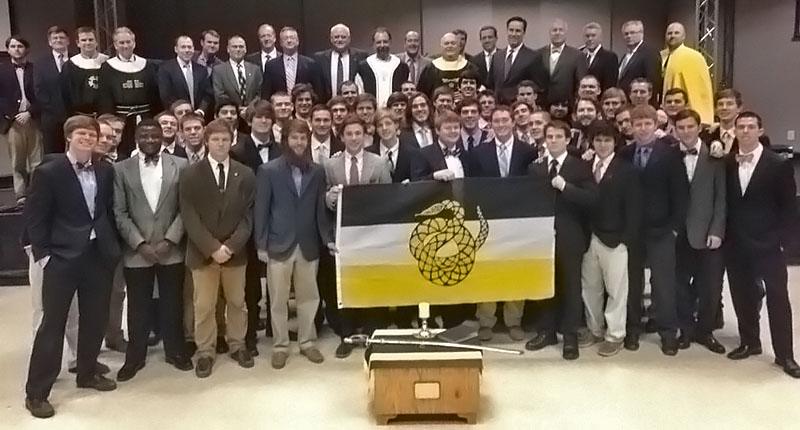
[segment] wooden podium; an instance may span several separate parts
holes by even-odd
[[[420,421],[425,420],[464,420],[470,424],[476,423],[480,394],[480,379],[482,368],[482,352],[455,348],[407,345],[375,345],[370,346],[367,352],[367,362],[370,373],[370,388],[372,396],[372,408],[378,423],[384,425],[395,419]],[[376,330],[372,337],[389,339],[416,340],[413,335],[417,330]],[[433,334],[442,331],[433,329]]]

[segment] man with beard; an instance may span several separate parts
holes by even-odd
[[[81,52],[75,55],[64,65],[61,76],[61,85],[65,108],[68,115],[82,114],[89,115],[96,115],[98,108],[99,70],[103,63],[108,60],[108,56],[97,51],[96,31],[90,27],[79,27],[76,32],[78,46]]]
[[[295,118],[303,120],[310,124],[310,110],[317,101],[317,96],[314,92],[313,88],[308,84],[297,84],[292,90],[291,94],[292,98],[292,103],[294,107]]]
[[[364,92],[372,94],[376,97],[379,107],[384,107],[388,98],[393,92],[400,91],[402,83],[406,80],[409,73],[407,64],[401,62],[399,58],[390,53],[391,35],[388,29],[384,27],[378,27],[373,34],[374,53],[358,64],[357,74]]]
[[[592,148],[592,143],[588,131],[590,125],[599,118],[600,111],[600,107],[597,101],[593,99],[584,98],[580,98],[576,104],[573,123],[572,134],[568,149],[572,155],[579,157],[583,156],[585,152],[591,152],[587,156],[590,160],[594,155]]]
[[[421,73],[418,85],[418,90],[429,96],[432,96],[433,91],[441,86],[449,86],[454,92],[458,87],[458,82],[462,72],[465,70],[471,70],[475,73],[479,73],[476,65],[467,61],[460,53],[459,39],[454,33],[446,33],[441,38],[440,43],[442,50],[441,57],[434,60]]]
[[[289,339],[288,320],[288,305],[290,290],[294,287],[297,312],[298,335],[297,340],[302,354],[314,363],[321,363],[325,359],[315,345],[316,333],[314,323],[319,301],[319,296],[316,278],[320,248],[319,243],[325,243],[332,252],[335,248],[329,217],[325,205],[326,182],[324,168],[312,162],[309,142],[311,132],[306,122],[294,119],[288,122],[284,128],[286,146],[282,156],[259,168],[257,180],[257,196],[255,210],[255,240],[259,259],[267,264],[268,284],[272,319],[273,345],[271,364],[273,368],[280,369],[284,367],[288,358]]]
[[[665,37],[667,48],[661,51],[661,56],[664,73],[663,88],[659,88],[665,98],[668,91],[674,88],[679,88],[685,91],[687,105],[700,114],[702,124],[713,124],[714,105],[713,94],[713,86],[707,62],[703,54],[685,45],[686,34],[684,26],[680,23],[674,22],[667,27]]]

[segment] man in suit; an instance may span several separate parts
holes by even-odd
[[[583,52],[587,66],[587,74],[596,77],[600,84],[601,91],[617,86],[619,71],[618,73],[619,61],[617,55],[612,51],[605,49],[602,45],[602,27],[597,22],[590,22],[584,26],[584,38],[585,44],[578,49]]]
[[[268,286],[271,308],[273,337],[272,368],[279,369],[284,367],[288,358],[289,337],[288,322],[288,305],[290,290],[294,287],[298,327],[297,340],[301,353],[313,363],[321,363],[325,359],[315,345],[316,333],[314,322],[319,302],[319,294],[316,279],[320,247],[320,243],[325,243],[330,250],[335,250],[330,222],[325,204],[325,177],[324,168],[312,162],[309,143],[311,133],[305,121],[295,119],[286,123],[283,132],[285,136],[285,149],[281,157],[260,167],[257,176],[258,188],[255,211],[255,239],[259,259],[267,264]]]
[[[331,48],[315,53],[313,57],[321,69],[322,85],[322,90],[319,94],[322,102],[327,102],[332,96],[340,95],[339,90],[344,81],[354,81],[358,71],[358,66],[361,61],[366,59],[367,55],[366,51],[351,47],[351,37],[350,30],[346,25],[339,23],[330,28],[330,38]],[[406,72],[403,80],[408,77]]]
[[[310,147],[311,146],[312,161],[320,165],[324,165],[325,161],[337,153],[344,150],[344,146],[340,139],[335,136],[333,132],[333,118],[332,109],[325,105],[319,104],[311,108],[311,125],[312,131]]]
[[[678,233],[683,230],[686,220],[687,190],[689,186],[685,168],[681,162],[681,153],[667,138],[656,138],[656,110],[650,105],[639,105],[630,111],[634,143],[620,148],[619,156],[632,163],[639,174],[639,180],[643,190],[643,210],[641,239],[629,248],[629,285],[627,331],[624,345],[627,350],[637,350],[642,329],[642,295],[644,287],[644,270],[646,260],[651,270],[651,296],[656,322],[661,339],[661,350],[665,355],[674,356],[678,351],[678,342],[676,336],[678,325],[676,302],[675,244]]]
[[[524,38],[527,28],[527,22],[523,17],[516,16],[507,19],[507,35],[508,47],[495,53],[492,66],[492,78],[486,86],[494,91],[499,103],[505,103],[509,104],[515,100],[518,84],[524,80],[530,80],[537,81],[537,85],[541,88],[543,83],[536,80],[541,78],[535,74],[536,69],[535,65],[539,59],[539,54],[524,45]]]
[[[471,61],[478,66],[479,76],[482,83],[486,84],[491,80],[493,57],[497,50],[497,44],[498,36],[496,27],[489,25],[485,25],[480,28],[479,33],[479,38],[482,48],[481,52],[472,56]]]
[[[365,149],[369,152],[380,155],[388,164],[391,174],[392,182],[399,183],[415,180],[422,176],[423,167],[419,152],[407,134],[400,136],[400,124],[396,117],[388,108],[379,109],[375,117],[375,125],[376,137],[374,143]]]
[[[686,32],[684,27],[681,23],[673,22],[666,28],[665,42],[668,47],[660,52],[664,72],[663,87],[657,88],[665,97],[668,90],[675,88],[680,88],[686,92],[688,105],[700,115],[703,124],[710,125],[714,120],[714,109],[713,86],[708,65],[704,56],[698,51],[688,47],[684,44],[686,37]]]
[[[586,74],[587,66],[584,55],[575,48],[566,44],[566,38],[567,26],[566,22],[557,18],[551,25],[549,33],[550,39],[550,44],[539,49],[539,55],[540,61],[535,64],[541,87],[544,91],[544,106],[548,106],[555,101],[574,100],[578,82]]]
[[[159,298],[158,302],[159,332],[163,339],[166,362],[181,370],[191,370],[193,366],[184,349],[182,325],[182,292],[184,271],[183,224],[178,211],[178,182],[180,173],[188,164],[186,160],[161,153],[161,127],[153,120],[145,120],[137,125],[135,136],[139,154],[115,165],[114,194],[114,211],[118,228],[124,244],[124,275],[128,290],[128,315],[129,341],[124,364],[117,374],[117,380],[121,382],[132,379],[145,365],[147,350],[147,337],[150,329],[149,318],[154,281],[158,283]]]
[[[460,116],[461,124],[461,141],[462,145],[466,151],[471,151],[487,141],[493,139],[493,133],[489,130],[483,130],[479,127],[480,113],[480,107],[477,99],[473,98],[464,98],[456,107],[456,113]]]
[[[743,109],[743,101],[741,93],[733,88],[718,91],[715,95],[715,112],[719,122],[704,130],[701,134],[703,141],[709,144],[711,151],[714,156],[726,155],[732,152],[735,153],[738,151],[738,144],[735,133],[735,120],[738,115]],[[765,134],[761,134],[758,138],[763,147],[770,148],[771,144],[769,137]]]
[[[598,349],[598,355],[606,357],[616,355],[622,348],[626,332],[626,323],[628,288],[628,247],[638,239],[641,219],[641,191],[636,172],[630,164],[615,154],[617,132],[611,122],[597,121],[588,129],[595,153],[591,163],[594,180],[597,185],[597,201],[590,211],[591,237],[589,247],[583,258],[581,272],[583,301],[586,307],[586,323],[595,340],[604,339]]]
[[[265,65],[263,82],[261,88],[261,98],[268,99],[273,93],[280,92],[290,93],[295,84],[306,83],[311,85],[316,94],[321,94],[325,91],[322,79],[323,72],[319,65],[314,59],[298,54],[299,40],[298,31],[291,27],[283,27],[280,32],[280,42],[283,54],[278,58],[271,60]]]
[[[800,378],[800,366],[795,362],[793,351],[792,312],[788,295],[786,259],[783,250],[789,238],[797,237],[793,225],[797,221],[796,188],[791,163],[772,151],[765,150],[757,138],[764,132],[760,115],[747,111],[739,114],[735,121],[736,135],[739,145],[738,152],[728,156],[726,160],[727,196],[728,217],[725,256],[731,293],[738,323],[740,345],[728,354],[728,358],[738,360],[762,353],[759,324],[761,295],[758,288],[758,280],[763,281],[766,292],[770,331],[776,364],[793,378]]]
[[[396,56],[409,68],[409,74],[406,80],[412,83],[416,86],[418,83],[421,71],[431,63],[430,59],[425,57],[421,51],[421,38],[419,32],[411,30],[404,35],[404,51]]]
[[[192,60],[193,61],[205,67],[208,73],[208,76],[211,76],[213,67],[219,64],[223,63],[223,61],[217,57],[220,44],[220,36],[218,32],[212,29],[208,29],[201,33],[200,44],[201,49],[194,54]]]
[[[269,24],[266,23],[259,26],[257,32],[259,41],[260,49],[258,52],[250,53],[245,56],[245,61],[247,61],[258,66],[263,74],[267,62],[280,56],[280,52],[276,49],[275,44],[277,39],[274,28]]]
[[[222,120],[214,120],[206,126],[204,134],[208,153],[207,161],[197,163],[186,168],[181,176],[179,193],[181,217],[188,237],[186,264],[191,271],[194,285],[195,333],[197,352],[196,374],[200,379],[210,376],[214,362],[217,327],[214,313],[221,286],[226,303],[226,334],[232,357],[242,368],[252,368],[255,362],[245,345],[247,322],[247,309],[245,305],[245,267],[247,262],[246,245],[252,231],[252,211],[255,189],[255,178],[250,168],[228,157],[233,137],[232,129]]]
[[[103,162],[92,163],[92,156],[99,132],[98,122],[90,117],[76,116],[68,119],[64,125],[64,133],[67,138],[68,152],[42,165],[33,177],[30,196],[26,210],[29,236],[35,263],[43,267],[43,295],[44,315],[34,341],[26,387],[26,407],[34,417],[45,418],[54,416],[54,410],[47,399],[61,367],[65,325],[72,298],[77,290],[81,319],[79,326],[77,384],[79,388],[91,388],[101,391],[115,390],[117,384],[97,373],[97,359],[107,321],[109,297],[113,274],[120,252],[112,211],[113,181],[113,167]]]
[[[681,334],[679,342],[681,348],[688,348],[692,341],[700,343],[713,352],[720,354],[725,353],[725,348],[714,338],[713,333],[720,309],[724,269],[721,245],[725,236],[726,212],[726,191],[724,161],[710,157],[708,148],[700,138],[701,117],[693,110],[683,110],[674,115],[675,127],[689,184],[687,213],[685,227],[678,232],[676,251],[676,267],[678,282],[677,307]]]
[[[408,66],[396,56],[390,53],[391,43],[391,34],[386,27],[377,27],[373,34],[373,44],[376,52],[357,64],[357,84],[359,79],[364,92],[369,93],[375,96],[379,107],[385,107],[390,94],[401,90],[402,83],[406,81],[409,74]]]
[[[69,59],[68,49],[69,39],[66,30],[57,26],[48,28],[47,34],[49,49],[48,53],[34,61],[34,87],[35,95],[40,111],[40,125],[42,132],[43,148],[45,153],[64,152],[64,139],[62,125],[66,114],[61,89],[60,74],[64,65]]]
[[[173,114],[167,111],[164,111],[155,116],[155,120],[159,125],[162,132],[162,152],[181,158],[186,159],[187,156],[185,148],[177,143],[178,139],[178,120]]]
[[[536,157],[531,146],[514,138],[513,129],[512,112],[508,107],[500,105],[492,113],[492,129],[495,134],[494,140],[479,146],[470,151],[470,177],[497,177],[522,176],[527,174],[529,165]],[[522,315],[525,301],[510,301],[504,303],[503,315],[505,324],[513,341],[519,341],[524,339],[524,332],[521,327]],[[480,324],[479,337],[487,342],[492,336],[492,327],[498,322],[495,316],[496,308],[496,302],[478,304],[477,315]]]
[[[13,187],[16,200],[15,209],[19,210],[23,208],[30,183],[30,175],[42,158],[42,149],[41,134],[37,127],[38,105],[35,98],[33,65],[27,61],[29,42],[19,36],[11,36],[4,43],[11,58],[10,62],[0,64],[0,134],[6,134],[11,158]]]
[[[626,47],[626,53],[620,60],[618,71],[618,87],[627,92],[631,91],[631,82],[637,78],[643,78],[652,84],[654,88],[662,88],[662,64],[659,52],[644,42],[644,26],[641,21],[635,20],[626,22],[622,26],[623,37]],[[658,106],[658,96],[654,96],[651,102],[654,106]]]
[[[557,343],[556,332],[558,327],[563,335],[562,357],[566,360],[573,360],[579,358],[578,339],[577,331],[581,324],[583,308],[581,297],[581,267],[584,254],[588,248],[589,236],[588,218],[584,214],[596,203],[596,184],[587,163],[569,154],[567,150],[570,133],[569,125],[561,121],[553,121],[545,127],[547,155],[539,162],[531,165],[530,172],[533,176],[549,182],[554,190],[555,206],[555,296],[540,303],[541,313],[538,334],[526,343],[525,348],[534,351]]]
[[[177,55],[176,59],[164,61],[159,67],[158,76],[158,86],[163,106],[168,107],[178,100],[186,100],[190,102],[192,110],[203,116],[208,112],[212,102],[213,90],[211,86],[211,81],[205,68],[193,61],[194,47],[192,39],[188,36],[182,35],[176,39],[174,50]]]
[[[247,105],[258,96],[262,83],[262,74],[258,66],[243,60],[246,52],[246,44],[243,36],[235,35],[228,38],[227,49],[230,61],[214,66],[212,76],[214,98],[217,106],[229,102],[235,103],[242,113]]]

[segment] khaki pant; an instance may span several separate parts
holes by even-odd
[[[194,341],[194,335],[195,329],[194,324],[195,320],[194,311],[194,284],[191,271],[187,270],[185,274],[183,293],[183,304],[184,308],[183,317],[184,334],[187,341]],[[216,308],[216,313],[217,333],[223,335],[226,333],[225,314],[225,308],[226,304],[222,288],[220,285],[219,291],[219,295]]]
[[[504,324],[508,327],[520,326],[523,315],[524,307],[524,301],[508,301],[503,303],[503,314]],[[480,327],[486,327],[491,328],[495,326],[497,319],[495,315],[497,307],[497,302],[478,303],[476,315],[479,321]]]
[[[13,122],[8,132],[8,139],[10,156],[12,168],[12,177],[15,196],[18,200],[26,196],[26,192],[30,182],[30,174],[40,163],[42,159],[42,151],[41,134],[35,121],[31,119],[24,125],[17,122]]]
[[[246,266],[223,266],[213,263],[191,271],[194,285],[194,293],[193,298],[194,304],[195,326],[194,335],[198,357],[214,357],[217,333],[216,313],[219,296],[220,284],[226,301],[226,339],[232,353],[244,347],[244,341],[247,324],[247,312],[245,302],[245,272]]]
[[[603,326],[607,326],[604,338],[610,342],[620,342],[624,340],[626,333],[627,303],[628,295],[628,251],[625,245],[621,244],[614,248],[610,248],[603,244],[593,233],[588,251],[584,254],[581,273],[582,277],[582,294],[585,307],[587,326],[594,336],[603,337]]]
[[[284,261],[269,259],[267,272],[271,314],[271,321],[273,332],[273,351],[285,351],[289,348],[288,313],[288,304],[290,289],[294,285],[297,313],[298,335],[298,344],[302,350],[313,347],[317,336],[315,325],[315,318],[319,303],[319,296],[316,278],[319,260],[309,261],[305,260],[299,246],[296,246],[291,255]]]

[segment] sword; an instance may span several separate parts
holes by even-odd
[[[371,338],[367,335],[361,334],[359,335],[353,335],[345,338],[344,342],[348,344],[369,346],[374,344],[381,345],[403,345],[430,346],[447,347],[468,350],[493,352],[500,353],[518,355],[523,355],[525,351],[521,350],[485,346],[436,341],[421,341],[397,339]]]

